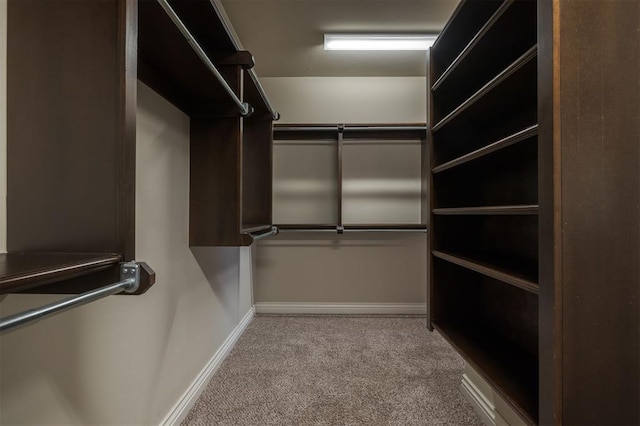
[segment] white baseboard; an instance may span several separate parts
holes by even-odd
[[[255,309],[253,306],[231,333],[209,361],[204,367],[160,424],[163,426],[170,426],[179,425],[186,417],[193,406],[204,390],[213,375],[222,363],[246,328],[251,322],[255,313]]]
[[[461,390],[466,399],[471,403],[477,413],[482,419],[487,426],[495,426],[496,424],[495,418],[496,414],[494,405],[491,402],[471,380],[466,374],[463,374],[461,385]]]
[[[281,303],[260,302],[255,304],[256,313],[259,314],[374,314],[378,315],[383,314],[426,315],[426,303],[289,303],[285,302]]]

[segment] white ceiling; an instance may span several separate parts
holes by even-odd
[[[450,17],[459,0],[236,0],[221,1],[243,46],[253,54],[256,62],[255,72],[261,77],[312,76],[424,76],[426,68],[425,51],[383,52],[323,51],[323,36],[325,32],[360,33],[388,32],[393,33],[438,33]]]

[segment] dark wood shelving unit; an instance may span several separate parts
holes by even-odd
[[[422,222],[410,223],[374,223],[370,224],[356,223],[348,223],[343,220],[343,166],[344,146],[350,143],[356,143],[369,140],[378,140],[391,144],[395,141],[418,140],[424,149],[427,127],[422,123],[390,124],[372,124],[352,123],[347,124],[276,124],[273,129],[274,141],[287,141],[306,142],[329,141],[334,142],[337,148],[335,181],[337,185],[336,214],[336,224],[283,224],[275,225],[284,230],[299,230],[304,231],[323,230],[343,228],[347,230],[362,230],[366,229],[379,230],[391,230],[406,231],[411,230],[422,231],[426,229],[426,225]],[[427,170],[426,164],[422,163],[421,177],[423,189],[421,197],[422,209],[424,214],[425,194],[425,174]]]
[[[190,246],[247,246],[254,242],[249,232],[271,228],[272,222],[272,127],[275,116],[253,71],[254,59],[250,53],[241,50],[214,3],[204,0],[170,0],[169,4],[238,98],[250,106],[250,114],[242,116],[241,111],[197,55],[186,39],[156,1],[139,1],[140,43],[139,65],[142,72],[139,78],[191,117],[190,153]]]
[[[271,225],[271,149],[273,112],[252,70],[254,60],[250,53],[240,50],[214,3],[207,0],[169,0],[170,5],[240,100],[251,104],[252,115],[246,118],[218,80],[157,0],[80,2],[50,1],[23,2],[11,0],[8,5],[8,97],[7,244],[9,254],[4,256],[4,273],[0,272],[3,293],[17,291],[52,293],[85,292],[120,280],[117,262],[135,259],[135,200],[137,79],[144,82],[191,118],[191,234],[193,242],[209,245],[247,245],[253,240],[242,232],[258,226],[266,228]]]
[[[429,320],[497,390],[529,424],[538,421],[538,332],[537,323],[538,301],[538,240],[537,81],[537,23],[535,2],[516,0],[489,2],[467,0],[461,3],[448,28],[430,51],[428,126],[431,130],[428,138],[430,211],[429,226]],[[453,28],[458,28],[466,42],[447,42]],[[456,22],[458,16],[466,16],[464,21]]]
[[[640,5],[636,2],[575,2],[568,0],[507,0],[501,1],[463,0],[428,55],[427,89],[428,132],[426,149],[428,206],[428,306],[429,327],[437,329],[463,356],[527,424],[640,424],[640,363],[640,311],[637,306],[639,282],[640,177],[638,116],[640,112]]]

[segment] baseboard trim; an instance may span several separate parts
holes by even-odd
[[[284,302],[280,303],[260,302],[255,304],[256,314],[365,314],[388,315],[393,314],[416,315],[426,315],[426,303],[290,303]]]
[[[220,366],[246,328],[251,322],[255,314],[255,307],[252,307],[247,313],[204,367],[160,424],[163,426],[177,426],[184,420],[193,406],[204,390],[213,375]]]
[[[482,418],[483,422],[488,426],[496,426],[496,419],[495,421],[496,414],[495,407],[490,401],[482,392],[471,380],[466,374],[463,374],[461,385],[461,391],[466,398],[473,406],[478,415]]]

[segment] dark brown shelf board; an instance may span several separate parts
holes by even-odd
[[[522,68],[537,56],[537,46],[534,46],[525,53],[470,97],[441,120],[433,126],[432,132],[436,132],[441,129],[447,124],[462,114],[478,101],[498,87],[504,82],[517,73]]]
[[[239,109],[217,79],[197,55],[184,37],[157,1],[140,1],[138,5],[138,78],[157,92],[189,116],[239,116]],[[209,2],[179,1],[172,1],[171,5],[215,65],[219,57],[226,63],[229,56],[237,52],[227,35],[213,7]],[[224,66],[218,69],[225,76]]]
[[[513,4],[515,0],[507,0],[502,3],[498,9],[458,55],[447,68],[433,84],[430,88],[435,91],[467,56],[490,30],[492,29],[494,25],[509,7]]]
[[[366,139],[370,138],[383,139],[426,139],[426,134],[427,128],[425,123],[409,123],[405,124],[344,124],[344,139]],[[280,140],[287,140],[300,138],[313,140],[329,138],[336,141],[338,137],[338,128],[339,124],[298,124],[294,125],[280,124],[274,125],[274,138]]]
[[[431,253],[436,257],[454,264],[490,277],[505,283],[535,294],[539,294],[539,287],[537,283],[518,275],[498,269],[487,264],[479,262],[478,261],[435,250]]]
[[[477,31],[481,28],[484,23],[500,5],[500,1],[491,1],[461,0],[445,26],[442,30],[432,46],[432,57],[437,66],[438,70],[446,69],[450,63],[468,43]],[[437,74],[433,77],[438,78]]]
[[[436,208],[432,210],[435,215],[538,215],[538,205],[507,205],[505,206],[487,206],[471,207],[449,208]]]
[[[19,292],[37,287],[103,270],[116,265],[122,261],[122,257],[118,254],[88,254],[66,253],[6,253],[0,255],[0,294]]]
[[[470,364],[491,384],[521,417],[531,425],[537,424],[538,412],[538,363],[536,359],[508,341],[490,335],[491,331],[479,326],[467,325],[463,327],[440,320],[433,320],[432,325],[463,357]]]
[[[510,146],[521,141],[526,140],[538,134],[538,125],[536,124],[527,128],[484,147],[437,166],[432,169],[432,173],[436,174],[441,172],[480,158]]]

